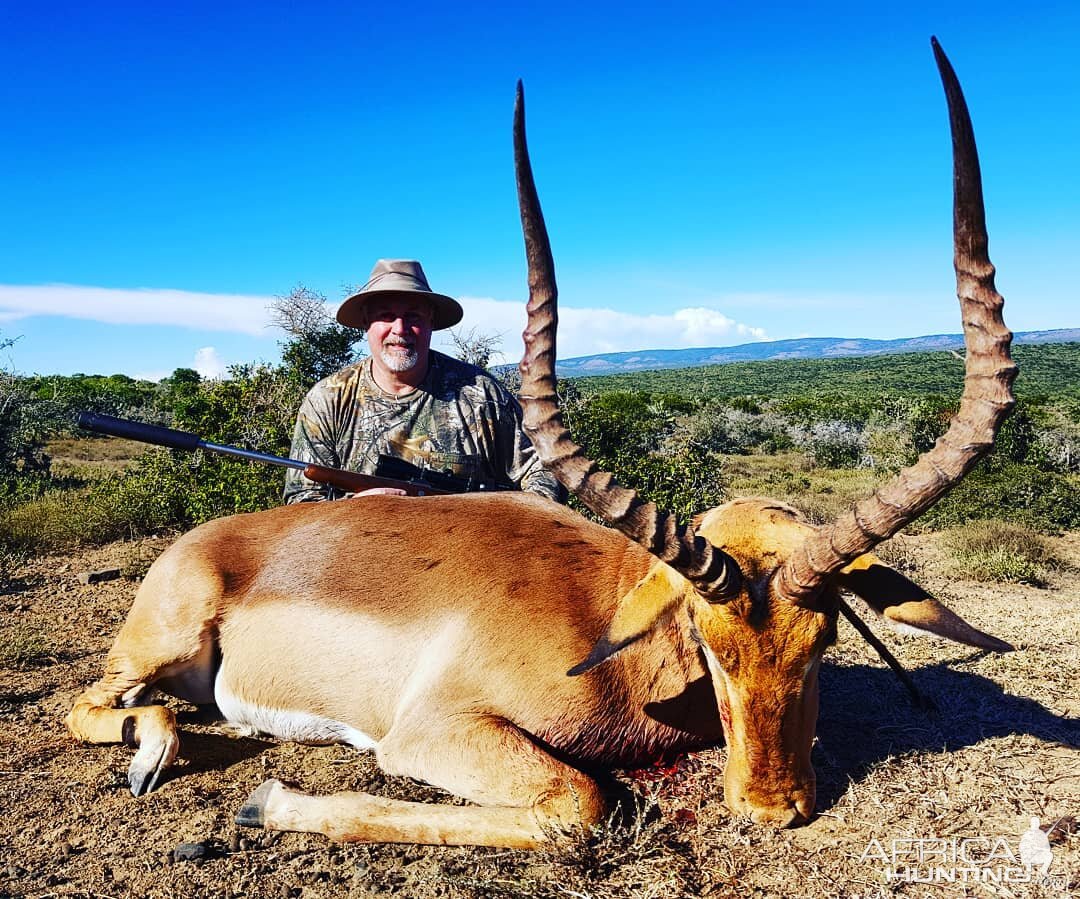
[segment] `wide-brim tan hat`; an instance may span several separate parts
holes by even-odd
[[[433,312],[433,330],[449,328],[460,322],[463,316],[463,309],[455,299],[432,291],[419,262],[414,260],[398,260],[378,259],[366,284],[355,293],[344,300],[336,315],[338,322],[346,326],[364,328],[368,325],[364,306],[374,298],[394,296],[422,296],[430,302]]]

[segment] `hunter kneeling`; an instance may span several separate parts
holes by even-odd
[[[343,302],[336,315],[339,323],[366,330],[370,356],[319,382],[306,396],[298,415],[291,452],[292,458],[330,468],[338,468],[406,480],[417,477],[455,492],[516,488],[560,500],[563,492],[553,476],[542,466],[523,430],[521,407],[503,385],[489,373],[429,348],[433,331],[453,327],[464,314],[456,299],[431,291],[419,261],[382,259],[377,262],[366,285]],[[292,471],[287,478],[283,499],[289,504],[374,494],[402,494],[394,487],[376,487],[353,495],[306,478],[301,471]]]

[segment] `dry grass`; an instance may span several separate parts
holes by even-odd
[[[50,441],[45,450],[50,455],[53,474],[60,476],[72,474],[79,475],[101,476],[121,471],[147,450],[146,444],[140,442],[107,437],[94,438],[67,438]]]
[[[50,646],[44,631],[31,625],[19,624],[0,633],[0,668],[21,669],[41,662],[49,657]]]
[[[873,550],[874,554],[886,564],[909,577],[913,577],[920,567],[920,560],[912,539],[904,535],[900,534],[880,544]]]
[[[17,505],[0,506],[0,552],[29,553],[46,553],[100,544],[149,530],[146,519],[154,515],[153,504],[158,497],[152,493],[144,493],[134,497],[116,490],[92,486],[70,489],[55,489]],[[132,560],[132,576],[141,576],[150,563]]]
[[[784,501],[803,512],[812,523],[820,524],[832,521],[859,499],[868,495],[892,475],[867,469],[828,469],[815,466],[800,453],[726,457],[725,475],[731,497],[760,496]]]
[[[952,558],[957,573],[978,581],[1024,583],[1040,586],[1047,585],[1053,571],[1061,569],[1066,564],[1055,552],[1050,541],[1027,527],[993,520],[979,520],[951,529],[943,535],[943,543]]]
[[[8,547],[28,549],[45,552],[93,541],[101,522],[88,502],[88,493],[84,490],[55,490],[21,504],[0,509],[0,543]]]
[[[0,592],[7,590],[14,580],[21,565],[25,561],[23,552],[0,546]]]
[[[123,551],[119,553],[119,565],[122,576],[131,580],[141,580],[146,574],[150,567],[171,541],[166,538],[152,538],[132,541],[123,545]]]
[[[116,523],[122,515],[107,490],[95,492],[90,488],[52,489],[33,499],[0,507],[0,549],[49,552],[123,536],[125,531]],[[73,439],[67,438],[49,442],[47,451],[51,458],[51,473],[59,479],[67,478],[92,484],[102,482],[127,467],[146,450],[146,445],[135,441],[106,438]]]

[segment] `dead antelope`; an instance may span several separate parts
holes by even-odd
[[[560,506],[523,494],[446,496],[421,499],[375,496],[356,501],[291,506],[209,522],[181,538],[150,569],[108,658],[105,675],[81,695],[66,721],[75,737],[94,742],[128,741],[138,747],[128,775],[135,796],[155,789],[178,752],[174,713],[161,705],[139,705],[153,686],[196,704],[215,703],[229,721],[282,739],[344,742],[373,751],[385,772],[421,779],[475,803],[465,807],[425,805],[348,792],[316,798],[269,780],[255,790],[239,814],[240,823],[281,830],[318,832],[342,840],[533,847],[561,832],[602,821],[608,804],[586,767],[642,765],[662,753],[728,742],[724,797],[731,809],[761,823],[788,827],[813,814],[816,783],[810,759],[818,702],[818,668],[834,636],[844,588],[892,623],[996,651],[1010,646],[973,628],[868,552],[932,505],[988,450],[1013,401],[1010,388],[1015,372],[988,256],[977,157],[965,105],[952,69],[934,42],[952,120],[955,173],[955,263],[967,345],[967,367],[962,405],[947,434],[911,468],[827,528],[813,528],[786,506],[765,500],[739,500],[705,513],[688,529],[595,469],[562,428],[554,392],[555,283],[551,256],[527,156],[521,95],[514,116],[519,197],[529,264],[529,321],[522,370],[527,421],[539,453],[559,478],[616,529],[601,527]]]

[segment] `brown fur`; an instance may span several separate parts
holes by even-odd
[[[619,533],[590,523],[564,507],[522,493],[411,498],[372,496],[352,501],[293,506],[213,521],[182,537],[154,564],[108,657],[106,675],[79,698],[67,720],[74,735],[93,742],[119,741],[132,724],[139,749],[129,773],[135,793],[153,788],[178,749],[174,716],[161,706],[122,708],[153,684],[195,702],[211,702],[218,669],[233,695],[261,708],[313,714],[349,725],[376,740],[379,763],[389,772],[424,779],[484,806],[504,806],[500,813],[478,808],[454,810],[434,831],[429,808],[348,794],[316,799],[264,784],[241,813],[243,821],[277,828],[315,830],[342,839],[533,845],[566,828],[598,821],[607,807],[594,782],[577,768],[594,764],[639,765],[670,751],[704,746],[725,735],[731,749],[724,784],[728,805],[761,821],[785,825],[809,818],[815,797],[809,755],[817,709],[817,660],[835,635],[835,609],[805,610],[772,594],[772,574],[811,528],[786,507],[765,501],[738,501],[704,515],[701,534],[736,558],[745,574],[744,591],[730,603],[710,604],[680,576]],[[633,645],[579,677],[566,676],[602,636],[622,627]]]

